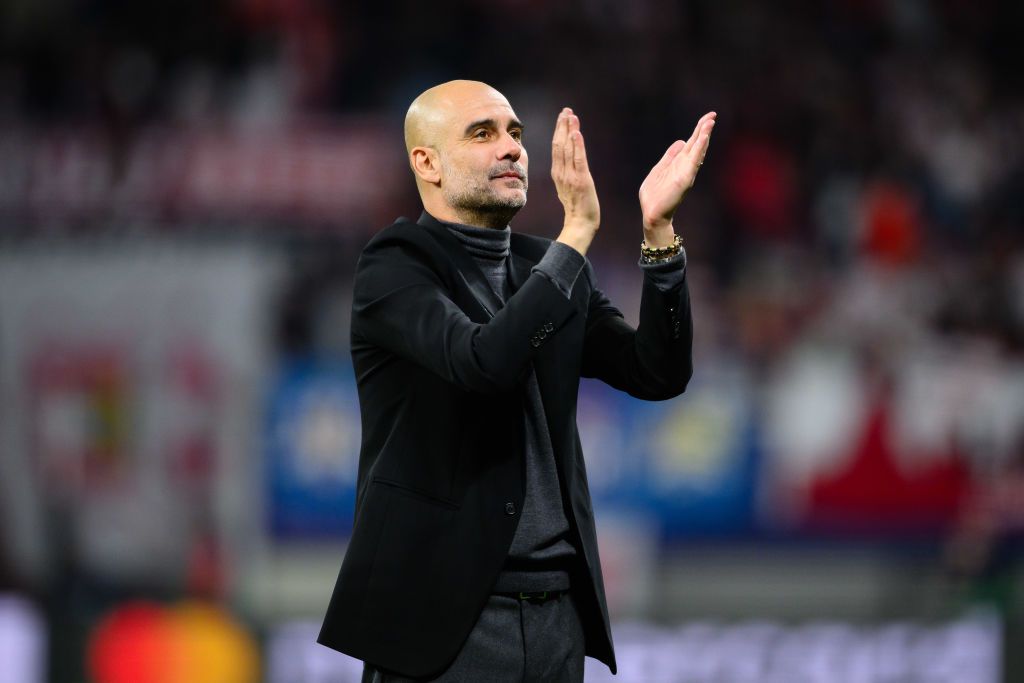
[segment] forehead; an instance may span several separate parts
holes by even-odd
[[[453,98],[452,103],[450,120],[456,133],[460,133],[466,125],[478,120],[492,119],[503,127],[512,120],[517,120],[517,116],[508,101],[500,93],[490,92],[488,93],[477,93],[458,98]]]

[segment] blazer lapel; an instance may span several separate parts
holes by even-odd
[[[446,247],[446,251],[451,254],[456,266],[457,274],[486,313],[488,319],[496,314],[503,306],[502,302],[494,292],[489,282],[473,258],[454,235],[441,223],[424,211],[416,223],[425,228],[440,242]]]

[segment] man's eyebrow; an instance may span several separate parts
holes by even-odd
[[[497,122],[491,118],[487,118],[474,121],[465,128],[464,134],[468,135],[475,129],[479,127],[497,128]],[[509,123],[509,128],[514,128],[522,131],[526,130],[524,124],[517,119],[513,118]]]

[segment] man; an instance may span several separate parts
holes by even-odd
[[[566,218],[556,241],[512,232],[508,223],[527,202],[528,164],[521,123],[502,94],[478,81],[452,81],[427,90],[412,103],[405,122],[406,146],[425,211],[415,224],[403,218],[371,238],[360,257],[355,278],[350,338],[363,421],[354,531],[317,642],[365,660],[364,681],[582,681],[584,653],[615,667],[586,473],[575,421],[579,377],[594,377],[642,399],[664,400],[682,393],[691,375],[692,330],[683,251],[671,223],[674,212],[694,180],[707,148],[715,114],[702,116],[689,140],[674,142],[640,187],[644,242],[639,263],[645,272],[639,326],[634,330],[596,286],[586,253],[600,225],[600,209],[577,116],[568,107],[559,114],[552,143],[552,175]]]

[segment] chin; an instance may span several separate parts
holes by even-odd
[[[527,200],[527,193],[525,189],[519,189],[517,190],[513,190],[503,196],[499,197],[499,200],[511,207],[520,208],[526,204]]]
[[[517,212],[525,206],[527,202],[525,196],[520,198],[510,199],[509,201],[502,203],[502,208],[509,211]]]

